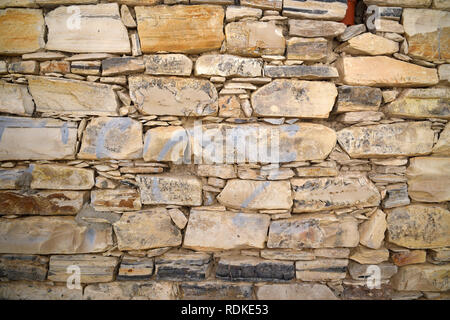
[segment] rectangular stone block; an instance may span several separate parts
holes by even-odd
[[[259,300],[339,300],[334,294],[329,287],[323,284],[311,284],[297,283],[295,284],[265,284],[257,287],[256,295]]]
[[[91,203],[97,211],[132,211],[141,209],[141,200],[139,191],[135,189],[129,188],[119,188],[117,189],[96,189],[91,191]]]
[[[241,6],[245,6],[252,7],[269,10],[276,10],[278,11],[282,9],[282,0],[241,0],[240,3]]]
[[[304,0],[300,1],[294,0],[283,0],[283,15],[288,16],[311,19],[330,20],[341,21],[345,16],[347,8],[347,0]]]
[[[81,300],[83,293],[81,289],[68,289],[66,285],[55,285],[51,282],[38,282],[13,281],[9,282],[0,282],[0,299],[9,300]]]
[[[190,155],[186,157],[187,150],[189,143],[189,138],[185,129],[180,126],[172,126],[164,127],[160,126],[147,130],[144,141],[143,157],[145,161],[169,161],[177,163],[190,161]]]
[[[247,58],[225,54],[206,54],[201,56],[196,60],[195,67],[195,74],[199,76],[213,76],[232,77],[230,76],[239,77],[258,77],[262,75],[262,70],[263,62],[261,59],[251,58]]]
[[[400,268],[397,274],[391,279],[394,289],[401,291],[413,291],[417,290],[421,291],[444,292],[450,290],[450,284],[448,280],[450,275],[450,265],[448,264],[441,265],[424,264],[405,266]]]
[[[382,101],[382,93],[381,89],[377,88],[373,88],[364,86],[348,86],[344,85],[338,87],[338,95],[336,107],[335,111],[338,113],[346,112],[367,111],[378,111]]]
[[[34,111],[34,103],[26,85],[4,83],[0,83],[0,112],[26,116],[30,116]]]
[[[123,75],[143,72],[145,69],[144,61],[142,59],[131,57],[116,57],[102,60],[101,64],[102,70],[102,76],[108,76]]]
[[[310,20],[304,19],[300,20],[294,19],[289,19],[289,35],[293,36],[308,37],[306,38],[317,37],[325,37],[327,38],[332,37],[336,37],[344,33],[346,29],[346,25],[342,23],[338,22],[330,21]]]
[[[277,78],[290,78],[292,77],[300,79],[311,80],[319,80],[324,79],[339,78],[338,70],[333,67],[322,65],[324,66],[313,66],[295,65],[289,66],[285,65],[281,66],[269,65],[264,66],[264,75],[268,77]]]
[[[328,281],[344,279],[346,277],[347,271],[348,259],[318,259],[313,261],[298,261],[295,263],[296,273],[296,278],[302,281]]]
[[[307,61],[316,62],[326,62],[327,56],[330,52],[329,47],[328,40],[324,38],[309,38],[291,37],[287,42],[287,59]]]
[[[90,190],[94,185],[94,171],[89,169],[79,168],[72,167],[72,166],[36,164],[31,164],[30,168],[32,180],[31,181],[31,188],[36,189],[70,190]]]
[[[156,274],[156,279],[160,280],[183,281],[199,281],[204,280],[209,276],[212,266],[212,260],[209,254],[197,252],[190,253],[190,252],[170,252],[156,258],[155,262]]]
[[[21,168],[8,169],[0,170],[0,190],[22,189],[22,187],[26,187],[29,183],[29,178],[27,180],[27,176],[29,177],[29,169],[21,167]]]
[[[158,75],[188,76],[191,74],[192,70],[193,63],[191,59],[185,55],[181,54],[155,54],[153,55],[148,55],[144,56],[145,70],[145,74]]]
[[[45,281],[47,275],[49,258],[44,256],[32,255],[23,255],[9,254],[0,255],[0,279],[7,280],[18,280],[41,281]]]
[[[154,260],[151,258],[143,258],[130,256],[123,257],[118,271],[117,280],[148,280],[152,277],[154,269]]]
[[[145,300],[171,300],[176,298],[178,285],[173,282],[151,281],[116,281],[116,282],[92,284],[89,285],[85,288],[83,298],[85,300],[130,300],[134,299]]]
[[[182,293],[182,299],[187,300],[247,300],[252,299],[252,292],[253,286],[252,284],[236,283],[230,283],[218,281],[206,281],[201,282],[182,282],[180,286]]]

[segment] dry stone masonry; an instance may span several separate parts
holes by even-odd
[[[355,25],[341,23],[348,9],[345,0],[5,0],[0,1],[0,299],[330,299],[450,299],[450,34],[450,0],[358,0]],[[67,286],[73,266],[80,269],[80,288]],[[367,286],[376,269],[376,286]]]

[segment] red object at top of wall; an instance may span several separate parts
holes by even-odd
[[[347,8],[346,14],[344,18],[341,22],[347,25],[347,26],[352,25],[354,25],[355,21],[355,9],[357,1],[358,0],[347,0],[348,7]]]

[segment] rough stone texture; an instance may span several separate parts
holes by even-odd
[[[0,105],[0,112],[2,112],[19,115],[27,116],[31,115],[34,111],[34,103],[32,98],[28,91],[27,86],[18,84],[0,83],[0,96],[1,100]]]
[[[389,259],[389,253],[388,249],[384,248],[374,249],[370,249],[363,246],[359,246],[354,249],[349,257],[352,260],[357,262],[361,264],[379,264]]]
[[[293,77],[301,79],[310,80],[315,80],[337,78],[339,77],[338,73],[336,68],[327,66],[305,66],[301,65],[283,66],[278,66],[266,65],[264,68],[264,75],[269,77],[278,78],[288,78]]]
[[[111,58],[103,60],[101,64],[102,68],[102,76],[111,76],[129,74],[135,73],[139,73],[145,70],[144,60],[130,57],[119,57],[117,58]]]
[[[425,205],[416,204],[397,208],[388,211],[387,221],[388,237],[388,241],[397,245],[413,249],[437,248],[447,246],[450,240],[450,212],[442,207],[431,205],[427,206]]]
[[[5,254],[0,256],[0,279],[19,280],[41,281],[45,281],[46,279],[48,268],[48,257],[41,256],[35,255],[25,255]]]
[[[347,57],[341,58],[337,61],[336,66],[339,72],[342,81],[348,85],[359,85],[383,87],[412,87],[429,86],[437,84],[439,80],[436,69],[431,69],[383,56],[376,57]],[[383,71],[383,70],[390,70],[389,74]]]
[[[188,147],[188,135],[184,128],[180,126],[171,126],[167,127],[159,127],[153,128],[147,131],[144,140],[144,149],[143,157],[145,161],[164,161],[181,162],[185,157],[186,148]]]
[[[221,55],[215,54],[206,54],[201,56],[196,60],[195,67],[195,75],[202,76],[243,77],[257,77],[262,75],[262,70],[263,62],[261,59],[247,58],[226,54]]]
[[[426,261],[426,251],[424,250],[411,250],[409,251],[399,252],[392,254],[392,260],[394,264],[400,267],[401,266],[413,264],[425,263]]]
[[[91,202],[94,207],[96,211],[132,211],[141,209],[141,201],[140,194],[136,189],[124,188],[112,189],[114,190],[106,189],[98,189],[91,191]]]
[[[441,202],[450,201],[450,185],[448,182],[450,178],[450,158],[426,157],[418,157],[410,159],[410,164],[406,172],[406,175],[408,179],[408,193],[412,200],[420,202]]]
[[[0,218],[0,253],[46,254],[69,254],[103,252],[108,249],[112,244],[112,232],[111,227],[97,228],[87,225],[81,225],[77,223],[73,217],[24,217],[26,218],[8,219]],[[64,234],[63,238],[60,234]]]
[[[271,218],[268,215],[236,212],[220,211],[205,211],[192,209],[190,214],[183,245],[184,247],[196,250],[209,251],[214,251],[234,249],[259,248],[263,248],[267,237],[267,232]],[[210,234],[214,234],[214,237],[209,237]]]
[[[339,51],[354,55],[368,55],[372,56],[381,55],[389,55],[395,53],[399,51],[399,44],[396,42],[374,34],[368,32],[352,38],[347,42],[340,47]]]
[[[449,265],[441,265],[422,264],[418,265],[412,265],[399,268],[399,272],[393,277],[392,282],[394,289],[401,291],[411,291],[415,290],[426,291],[446,291],[450,289],[450,285],[448,281],[450,273]]]
[[[155,208],[146,211],[138,212],[128,212],[123,214],[119,221],[114,223],[114,231],[117,237],[119,250],[139,250],[177,246],[181,244],[182,240],[182,236],[180,231],[173,223],[165,208]]]
[[[153,259],[149,258],[144,258],[129,256],[123,257],[118,271],[117,280],[149,280],[153,274],[154,268],[154,263]]]
[[[293,212],[313,212],[325,210],[330,210],[354,206],[365,207],[378,206],[380,202],[380,195],[376,187],[366,178],[362,176],[358,178],[343,177],[323,178],[297,178],[291,179],[293,194],[294,205]]]
[[[155,259],[155,267],[156,279],[160,280],[183,281],[198,281],[205,280],[209,275],[212,266],[211,261],[211,257],[209,254],[196,252],[195,253],[187,252],[169,252]]]
[[[127,31],[120,18],[119,7],[115,2],[108,4],[86,5],[78,6],[80,13],[80,22],[79,27],[76,23],[75,19],[70,20],[73,13],[62,6],[55,9],[46,14],[45,19],[48,30],[48,39],[46,45],[46,50],[57,50],[77,53],[92,52],[121,53],[127,54],[131,52]]]
[[[42,9],[25,9],[9,8],[5,10],[0,10],[0,28],[2,31],[0,35],[0,55],[17,55],[25,53],[29,53],[37,51],[45,46],[44,36],[45,32],[45,27]]]
[[[365,127],[357,127],[347,128],[337,132],[338,142],[349,155],[354,158],[386,157],[397,156],[404,156],[425,155],[431,153],[434,137],[434,133],[431,129],[430,122],[405,122],[401,123],[373,125]]]
[[[378,111],[382,101],[382,91],[378,88],[374,88],[363,86],[348,86],[344,85],[338,87],[338,96],[335,111],[338,113],[346,112],[363,111]]]
[[[147,76],[134,76],[129,77],[130,93],[131,98],[143,114],[190,116],[197,116],[210,115],[216,113],[218,109],[218,97],[217,92],[212,83],[206,80],[202,80],[185,78],[162,78]]]
[[[174,6],[135,7],[142,53],[152,53],[161,51],[183,53],[198,53],[212,50],[219,49],[224,38],[223,29],[224,10],[219,6],[193,5],[189,6],[179,5]]]
[[[304,19],[300,20],[294,19],[289,19],[289,35],[293,36],[308,37],[335,37],[340,35],[344,33],[346,29],[346,25],[342,23],[338,22],[330,21],[310,20]]]
[[[186,56],[182,54],[156,54],[152,55],[148,55],[144,56],[145,70],[145,74],[158,75],[166,75],[183,76],[187,76],[191,74],[193,64],[191,60]]]
[[[243,6],[255,7],[258,8],[270,10],[281,10],[282,6],[282,0],[243,0],[239,3]]]
[[[290,80],[284,80],[278,79],[260,88],[252,94],[252,105],[256,115],[265,116],[285,116],[311,118],[327,118],[330,112],[333,107],[337,92],[335,85],[330,83],[312,81]]]
[[[0,299],[11,300],[82,300],[82,290],[74,290],[68,289],[66,285],[55,285],[50,282],[33,282],[14,281],[10,282],[0,282]]]
[[[329,47],[327,39],[323,38],[303,38],[293,37],[286,41],[287,47],[287,58],[290,59],[314,62],[325,62],[327,55],[329,52]]]
[[[438,142],[434,145],[433,150],[433,155],[440,156],[450,156],[450,124],[447,124],[444,129],[440,134]]]
[[[182,299],[189,300],[247,300],[252,299],[252,290],[253,286],[252,284],[230,283],[218,281],[203,281],[201,282],[183,282],[180,286],[182,293]]]
[[[379,249],[383,243],[384,237],[385,232],[387,227],[386,218],[386,214],[380,210],[378,210],[370,216],[369,220],[363,222],[359,227],[360,243],[369,248],[375,249]]]
[[[330,288],[325,285],[321,284],[305,284],[268,284],[257,286],[256,295],[259,300],[337,300],[337,297],[333,293]]]
[[[367,281],[366,279],[372,275],[374,274],[373,270],[373,266],[371,269],[370,265],[360,264],[354,261],[350,261],[348,266],[348,270],[351,277],[355,280],[363,280]],[[380,280],[386,280],[391,278],[398,270],[397,266],[396,266],[389,262],[384,262],[377,265],[380,270]]]
[[[170,300],[175,298],[177,294],[177,286],[172,282],[150,281],[127,281],[125,282],[116,282],[92,284],[87,286],[84,290],[83,299],[88,300]]]
[[[92,170],[80,168],[74,168],[70,166],[50,165],[43,165],[35,164],[30,166],[32,179],[31,182],[31,189],[44,189],[67,190],[90,190],[94,185],[94,171]]]
[[[431,4],[432,0],[364,0],[364,2],[368,5],[392,6],[405,7],[429,7]]]
[[[301,18],[317,19],[328,20],[332,20],[341,21],[344,17],[346,13],[347,7],[346,1],[340,0],[308,0],[304,1],[288,0],[283,0],[283,15]]]
[[[313,261],[296,261],[295,265],[296,271],[296,278],[302,281],[316,281],[337,280],[345,278],[347,270],[348,260],[346,259],[317,259]]]

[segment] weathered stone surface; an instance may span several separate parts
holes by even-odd
[[[429,7],[431,4],[432,0],[364,0],[364,2],[368,5],[392,6],[405,7],[417,7],[415,8],[424,7]]]
[[[339,72],[341,79],[345,84],[352,85],[361,85],[383,87],[406,87],[429,86],[437,84],[438,82],[437,70],[416,65],[383,56],[375,57],[345,57],[338,59],[336,66]],[[391,70],[388,74],[384,70]]]
[[[386,218],[386,214],[380,210],[378,210],[370,216],[369,220],[365,221],[359,226],[360,242],[363,245],[369,248],[375,249],[379,249],[383,243],[384,237],[385,232],[387,227]]]
[[[217,91],[213,84],[206,80],[170,77],[171,78],[161,78],[149,76],[129,76],[130,96],[142,113],[146,114],[163,115],[192,116],[201,116],[215,114],[218,109],[218,98]]]
[[[251,99],[253,108],[256,115],[263,116],[282,116],[312,118],[327,118],[330,112],[333,107],[337,92],[335,85],[327,82],[292,80],[277,79],[255,91],[252,95]]]
[[[309,167],[297,167],[299,168],[295,168],[295,170],[296,176],[301,177],[318,177],[337,176],[340,172],[335,168]]]
[[[261,286],[257,286],[256,293],[257,299],[262,300],[337,300],[337,297],[333,293],[330,288],[323,284],[306,284],[300,283],[298,284],[266,284]]]
[[[83,299],[88,300],[164,300],[175,299],[177,294],[177,286],[174,282],[151,281],[145,281],[141,282],[135,281],[129,281],[123,282],[119,281],[119,282],[92,284],[87,286],[84,291]]]
[[[77,128],[76,123],[60,121],[55,119],[43,118],[36,119],[15,117],[0,117],[0,130],[2,133],[0,136],[0,160],[46,160],[73,159],[75,155],[77,135]]]
[[[36,111],[41,112],[48,112],[60,114],[81,115],[117,115],[119,103],[115,94],[110,85],[67,79],[59,79],[52,77],[48,77],[28,76],[29,90],[36,104]]]
[[[91,202],[94,207],[96,211],[132,211],[141,209],[141,200],[139,191],[135,189],[127,188],[120,188],[116,189],[97,189],[91,191]]]
[[[441,248],[437,249],[434,249],[428,250],[429,257],[434,261],[443,262],[450,262],[450,248]]]
[[[364,121],[372,121],[377,122],[384,118],[384,114],[382,112],[368,111],[360,111],[358,112],[347,112],[338,116],[336,120],[343,123],[352,124]]]
[[[228,23],[225,28],[226,44],[228,53],[247,56],[276,55],[283,55],[285,50],[285,39],[283,36],[282,29],[274,24],[269,22],[251,21],[245,21],[241,22],[236,22]]]
[[[0,299],[11,300],[82,300],[82,290],[74,290],[68,289],[66,285],[55,285],[52,283],[40,282],[11,281],[13,282],[0,282]]]
[[[199,281],[204,280],[208,277],[212,267],[212,262],[211,257],[209,254],[198,252],[178,252],[169,252],[155,259],[155,267],[156,279],[160,280],[183,281],[189,280],[194,281]]]
[[[208,176],[221,178],[222,179],[230,179],[237,178],[235,166],[228,164],[221,165],[217,165],[199,164],[197,168],[197,175],[201,176],[202,177],[208,177]]]
[[[158,75],[190,76],[193,64],[191,60],[186,56],[182,54],[156,54],[152,55],[148,55],[144,56],[145,70],[145,74]]]
[[[401,266],[413,264],[425,263],[426,261],[426,251],[424,250],[409,250],[408,251],[398,252],[391,255],[392,260],[396,266]]]
[[[434,133],[430,126],[430,122],[405,122],[401,123],[373,125],[364,127],[350,127],[337,132],[338,142],[342,147],[351,157],[358,158],[404,156],[425,155],[431,153],[434,137]]]
[[[72,266],[78,266],[80,269],[80,283],[86,283],[109,282],[114,280],[114,273],[118,263],[118,258],[114,257],[105,257],[101,255],[89,255],[85,254],[83,255],[52,255],[50,258],[48,274],[48,279],[55,282],[66,282],[71,274],[73,273],[67,272],[68,268]]]
[[[94,185],[94,171],[89,169],[77,168],[71,166],[36,164],[30,165],[32,178],[31,183],[31,189],[43,189],[66,190],[90,190]]]
[[[117,237],[119,250],[138,250],[177,246],[181,244],[182,240],[182,236],[180,231],[172,222],[165,208],[155,208],[146,211],[138,212],[128,212],[123,214],[120,220],[113,225],[115,233]]]
[[[38,62],[34,61],[21,61],[19,62],[15,62],[8,64],[8,72],[11,73],[32,74],[38,74],[39,72],[39,66]]]
[[[450,85],[450,64],[443,64],[438,67],[438,71],[439,75],[440,83],[445,84],[448,86]]]
[[[450,12],[445,11],[422,9],[412,9],[408,8],[403,10],[402,20],[408,44],[408,54],[412,57],[431,61],[446,60],[450,60]]]
[[[180,286],[182,293],[182,299],[189,300],[247,300],[252,299],[252,290],[253,286],[252,284],[238,283],[229,283],[218,281],[206,281],[201,282],[182,282]]]
[[[31,8],[35,8],[36,6],[36,0],[3,0],[0,4],[0,8],[15,7]]]
[[[217,200],[223,205],[230,208],[239,209],[243,208],[250,209],[288,209],[292,206],[291,189],[289,181],[259,181],[234,179],[228,181],[225,187],[217,197]],[[270,196],[276,194],[276,197]]]
[[[45,61],[41,63],[40,64],[40,71],[45,74],[48,73],[60,73],[65,74],[70,73],[70,62],[68,61],[59,61],[53,60],[51,61]]]
[[[102,60],[101,64],[102,70],[102,76],[107,76],[124,75],[128,74],[137,73],[144,71],[145,69],[144,61],[142,59],[131,57],[117,57],[113,58]]]
[[[95,4],[99,1],[97,0],[34,0],[38,5],[43,6],[53,6],[60,5],[79,4]]]
[[[287,42],[287,58],[290,59],[315,62],[326,62],[327,55],[329,52],[328,40],[324,38],[307,38],[291,37]]]
[[[284,249],[264,249],[260,251],[260,253],[261,257],[265,259],[278,260],[314,260],[315,256],[313,252],[307,251],[298,250]]]
[[[347,7],[347,2],[343,0],[308,0],[304,1],[288,0],[283,0],[283,15],[288,16],[296,17],[313,19],[332,20],[341,21],[344,17],[346,13]]]
[[[162,51],[171,52],[198,53],[212,50],[220,48],[224,38],[223,31],[224,10],[221,6],[195,5],[186,6],[182,5],[169,6],[138,7],[135,8],[142,53],[150,53]]]
[[[449,4],[448,0],[433,0],[432,8],[441,9],[449,10],[450,8],[450,2]]]
[[[142,139],[142,124],[139,122],[130,118],[99,117],[91,119],[84,132],[80,150],[77,156],[80,159],[138,159],[142,157],[143,144]]]
[[[360,55],[368,55],[372,56],[379,55],[389,55],[395,53],[399,51],[399,46],[398,42],[393,41],[381,36],[375,35],[369,32],[367,32],[352,38],[347,42],[341,46],[340,46],[338,50],[349,54]]]
[[[268,260],[262,259],[255,257],[230,256],[228,257],[224,257],[220,259],[216,270],[216,278],[225,280],[236,281],[277,281],[290,280],[294,278],[294,263],[286,261]]]
[[[367,29],[365,25],[366,24],[357,24],[355,25],[347,26],[347,27],[342,35],[339,35],[337,38],[339,41],[344,42],[360,34],[364,33]]]
[[[374,268],[370,265],[360,264],[354,261],[350,261],[348,266],[348,270],[351,277],[356,280],[365,280],[369,277],[374,275]],[[380,270],[380,280],[390,279],[398,270],[397,266],[396,266],[389,262],[384,262],[377,265]]]
[[[74,215],[78,213],[89,198],[88,192],[68,191],[50,191],[31,192],[11,191],[0,191],[0,215]]]
[[[408,179],[408,193],[412,200],[423,202],[439,202],[450,201],[450,186],[449,182],[450,176],[450,158],[426,157],[410,158],[410,164],[406,172],[406,175]]]
[[[353,250],[349,258],[352,260],[357,262],[361,264],[378,264],[385,261],[389,260],[389,250],[385,248],[373,249],[367,248],[363,246],[359,246]]]
[[[198,178],[194,176],[170,174],[145,175],[139,175],[135,178],[140,188],[141,196],[141,200],[143,204],[170,204],[192,206],[198,206],[202,204],[202,196],[201,192],[202,188],[202,183]]]
[[[46,45],[46,50],[55,50],[79,53],[90,52],[95,53],[99,52],[114,53],[130,53],[131,49],[127,31],[120,18],[119,7],[117,3],[104,3],[95,5],[85,5],[77,6],[80,12],[80,22],[79,26],[74,22],[70,23],[73,12],[62,6],[55,9],[46,14],[45,20],[48,28],[48,39]],[[70,28],[77,30],[71,30]]]
[[[413,249],[417,249],[436,248],[448,246],[450,239],[450,212],[444,208],[432,205],[428,206],[418,204],[393,209],[388,211],[387,223],[388,235],[388,241],[397,245]]]
[[[347,270],[347,266],[349,261],[346,259],[318,259],[311,261],[296,261],[295,265],[296,271],[296,278],[302,281],[318,281],[335,280],[339,280],[345,278]]]
[[[223,95],[219,97],[219,116],[222,117],[228,117],[239,118],[241,114],[241,105],[239,99],[234,95]]]
[[[6,254],[4,255],[0,255],[0,279],[15,280],[46,281],[48,266],[49,258],[44,256],[30,255],[24,255]]]
[[[318,248],[313,251],[315,255],[315,256],[319,257],[328,258],[348,258],[350,253],[350,249],[348,248]]]
[[[350,86],[344,85],[338,87],[338,95],[336,107],[335,111],[338,113],[344,112],[365,111],[378,111],[382,101],[382,93],[381,89],[377,88],[373,88],[364,86]]]
[[[293,36],[308,37],[335,37],[340,35],[344,33],[346,29],[346,25],[342,23],[338,22],[331,21],[309,20],[304,19],[304,20],[289,19],[289,35]]]
[[[400,118],[411,118],[415,119],[428,118],[437,118],[450,119],[450,88],[433,88],[431,89],[408,89],[402,92],[402,94],[394,101],[385,107],[383,111],[393,117]]]
[[[154,263],[153,259],[149,258],[144,258],[128,256],[123,257],[118,270],[117,280],[149,280],[153,273],[154,267]]]
[[[24,217],[26,218],[8,219],[0,219],[0,253],[48,254],[69,254],[102,252],[108,249],[112,244],[112,231],[111,227],[99,228],[78,224],[73,217]]]
[[[96,76],[101,74],[101,62],[99,61],[75,61],[71,63],[71,71],[73,74],[86,75],[92,75]]]
[[[261,59],[253,58],[247,58],[226,54],[206,54],[201,56],[196,60],[195,67],[195,75],[202,76],[243,77],[258,77],[262,75],[262,70],[263,62]]]
[[[240,2],[241,6],[246,6],[253,7],[270,10],[281,10],[282,8],[282,0],[243,0],[241,1]]]
[[[450,123],[447,123],[447,124],[444,129],[440,134],[438,142],[434,145],[433,150],[433,155],[440,156],[450,156]]]
[[[150,129],[146,132],[144,140],[144,148],[143,157],[145,161],[169,161],[177,163],[185,160],[185,153],[188,146],[189,139],[186,130],[180,126],[170,126],[166,127],[158,127]]]
[[[226,14],[225,14],[227,22],[234,21],[244,18],[253,17],[258,19],[261,18],[262,14],[262,10],[258,8],[251,8],[243,6],[239,6],[231,5],[232,6],[227,6],[226,10]]]
[[[172,209],[170,209],[169,208],[168,213],[172,220],[175,225],[180,229],[184,229],[187,224],[188,220],[185,215],[182,211],[176,208]]]
[[[264,248],[270,221],[270,216],[262,214],[257,214],[221,211],[204,211],[191,209],[189,220],[184,239],[183,247],[204,251],[214,251],[234,249],[259,248]],[[214,237],[209,236],[214,233]]]
[[[295,178],[291,180],[293,192],[294,205],[293,212],[313,212],[325,210],[330,210],[354,206],[365,207],[378,206],[381,199],[380,195],[376,187],[365,177],[363,176],[358,178],[346,177],[320,178]]]
[[[8,9],[0,11],[0,28],[2,31],[0,35],[0,55],[17,55],[37,51],[45,46],[44,33],[45,35],[45,25],[42,10],[38,9],[24,9],[8,8]]]
[[[0,112],[2,112],[19,115],[30,116],[34,111],[34,103],[32,98],[28,91],[27,86],[18,84],[0,83]]]
[[[443,265],[422,264],[418,265],[402,266],[396,275],[391,280],[394,289],[401,291],[411,291],[415,290],[426,291],[445,291],[450,290],[450,284],[448,280],[450,275],[450,264]]]
[[[264,68],[264,75],[268,77],[277,78],[296,78],[308,80],[318,80],[323,79],[338,78],[339,76],[336,68],[324,65],[322,66],[307,66],[302,65],[282,66],[266,65]]]
[[[340,218],[336,218],[332,215],[320,214],[313,215],[307,215],[299,216],[294,218],[272,221],[270,227],[267,245],[268,248],[290,248],[294,249],[309,248],[340,247],[357,247],[359,239],[357,220],[350,216]]]

